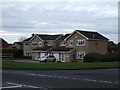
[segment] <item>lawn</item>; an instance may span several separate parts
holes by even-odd
[[[2,66],[3,69],[96,69],[101,68],[99,69],[106,68],[118,68],[119,67],[120,69],[120,67],[119,63],[115,62],[101,62],[97,63],[3,63]]]

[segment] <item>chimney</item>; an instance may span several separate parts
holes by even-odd
[[[34,34],[34,32],[32,35],[33,38]]]
[[[93,34],[93,38],[95,38],[95,34]]]

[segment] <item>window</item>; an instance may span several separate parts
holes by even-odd
[[[28,51],[24,51],[24,56],[29,56],[30,54],[30,52]]]
[[[48,44],[48,46],[53,46],[53,42],[51,41],[49,41]]]
[[[73,40],[69,40],[68,43],[69,46],[73,46]]]
[[[24,43],[24,46],[29,46],[29,43]]]
[[[27,51],[24,51],[24,56],[27,56]]]
[[[39,46],[42,46],[42,42],[39,42]]]
[[[78,51],[77,54],[77,59],[83,59],[85,55],[85,52],[83,51]]]
[[[85,44],[85,40],[76,40],[76,46],[84,46]]]
[[[37,42],[32,42],[32,46],[37,46]]]
[[[61,41],[61,46],[66,46],[66,45],[65,41]]]

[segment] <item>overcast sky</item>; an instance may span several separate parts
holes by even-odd
[[[22,3],[14,2],[7,2],[5,3],[0,3],[0,8],[2,8],[2,17],[0,17],[0,21],[2,18],[2,22],[0,22],[0,36],[10,43],[12,43],[16,41],[21,37],[28,37],[33,33],[42,33],[53,34],[70,33],[74,31],[76,29],[94,31],[96,31],[107,37],[116,43],[118,42],[118,5],[117,7],[118,3],[116,2],[50,2],[52,3],[48,2],[20,2]]]

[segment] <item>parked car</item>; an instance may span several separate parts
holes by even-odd
[[[47,56],[43,56],[42,59],[41,57],[39,61],[42,62],[56,62],[56,60],[55,56],[51,55],[45,55]]]

